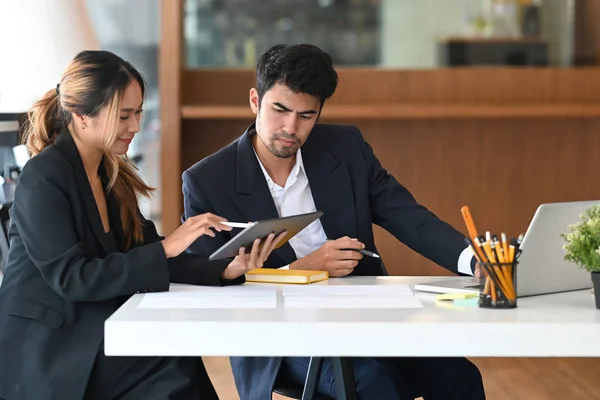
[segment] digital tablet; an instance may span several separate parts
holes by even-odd
[[[309,213],[254,222],[252,225],[244,229],[215,252],[208,257],[211,260],[230,258],[237,256],[241,247],[245,247],[248,253],[251,250],[253,242],[258,238],[264,239],[273,232],[276,236],[286,230],[286,234],[281,240],[275,248],[279,248],[306,227],[323,215],[323,212]]]

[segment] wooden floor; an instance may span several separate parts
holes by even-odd
[[[515,359],[497,358],[472,359],[479,367],[483,376],[487,400],[587,400],[600,399],[600,359],[595,358],[583,359],[546,359],[524,358]],[[228,359],[219,357],[206,357],[204,361],[221,400],[238,400],[239,398],[236,391]],[[282,400],[287,398],[274,395],[273,399]]]

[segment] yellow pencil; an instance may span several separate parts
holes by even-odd
[[[510,301],[515,297],[515,295],[512,283],[512,279],[509,273],[507,266],[499,266],[495,268],[496,272],[500,277],[500,279],[504,281],[503,283],[508,292],[507,294]],[[501,251],[497,251],[498,259],[499,263],[505,263],[507,262],[504,255]],[[497,249],[501,246],[498,241],[492,242],[492,247]]]
[[[469,235],[472,241],[477,237],[478,237],[478,233],[468,206],[462,206],[461,209],[461,213],[463,217]],[[481,260],[484,256],[479,248],[475,247],[474,249],[476,253],[479,257]]]

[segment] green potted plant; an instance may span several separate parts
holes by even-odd
[[[595,205],[590,207],[580,215],[580,221],[569,226],[568,232],[561,235],[566,241],[563,247],[565,251],[565,260],[575,263],[578,266],[585,269],[591,273],[591,277],[594,289],[596,308],[600,310],[600,205]]]

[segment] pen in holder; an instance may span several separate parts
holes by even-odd
[[[483,274],[485,278],[485,285],[483,290],[480,294],[479,301],[479,306],[485,308],[500,308],[504,309],[517,307],[517,297],[516,270],[518,261],[499,263],[482,262],[478,263],[483,270]]]

